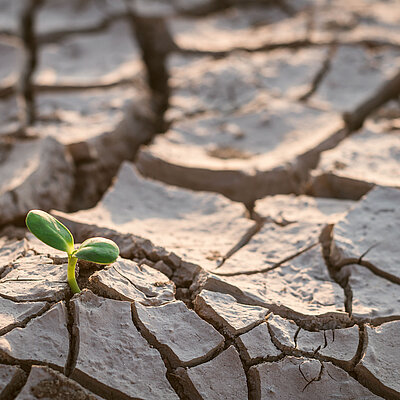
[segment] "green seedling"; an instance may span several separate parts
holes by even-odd
[[[119,248],[113,241],[100,237],[96,237],[85,240],[76,250],[74,247],[74,240],[72,234],[64,225],[51,215],[41,210],[31,210],[27,215],[26,220],[26,224],[31,233],[47,245],[61,251],[65,251],[68,256],[68,260],[67,279],[73,293],[79,293],[80,289],[77,283],[75,275],[75,270],[78,259],[105,265],[112,263],[116,260],[119,254]]]

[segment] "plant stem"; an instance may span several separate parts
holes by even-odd
[[[68,260],[67,279],[73,293],[80,293],[80,289],[77,283],[75,275],[75,269],[77,262],[77,258],[70,255],[68,255]]]

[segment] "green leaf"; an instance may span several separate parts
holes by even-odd
[[[83,242],[73,255],[75,257],[79,259],[88,261],[100,264],[109,264],[115,261],[119,254],[119,249],[117,245],[111,240],[99,237],[91,238]]]
[[[64,251],[69,254],[73,252],[74,248],[74,241],[71,233],[64,225],[51,215],[41,210],[31,210],[27,215],[26,220],[26,224],[29,230],[40,240],[46,244],[58,250]]]

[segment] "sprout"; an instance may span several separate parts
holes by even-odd
[[[119,248],[114,242],[108,239],[97,237],[88,239],[82,243],[78,249],[74,250],[74,240],[70,231],[60,222],[55,218],[42,210],[31,210],[27,215],[26,220],[26,224],[29,230],[40,240],[51,247],[61,251],[65,251],[68,256],[68,260],[67,279],[73,293],[79,293],[80,289],[76,281],[75,273],[75,269],[78,258],[79,259],[99,264],[109,264],[115,261],[119,254]]]

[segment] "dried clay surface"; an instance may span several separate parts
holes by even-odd
[[[37,208],[47,209],[54,207],[65,209],[69,202],[73,187],[73,170],[71,160],[62,145],[52,138],[28,141],[11,144],[9,149],[0,149],[0,224],[13,222],[24,217],[29,210]]]
[[[58,303],[44,314],[32,320],[23,328],[17,327],[0,338],[0,346],[1,358],[18,360],[27,363],[39,362],[56,367],[62,371],[67,361],[69,336],[67,328],[67,311],[64,303]]]
[[[397,267],[398,251],[397,247],[400,189],[385,187],[377,187],[372,190],[345,216],[334,226],[333,233],[332,250],[330,255],[331,261],[342,276],[347,276],[348,282],[353,294],[353,314],[372,319],[376,318],[382,320],[389,316],[400,316],[398,292],[400,281],[400,275]]]
[[[71,215],[61,215],[67,220],[80,225],[85,224],[93,224],[99,227],[114,229],[120,232],[134,234],[150,240],[155,244],[174,252],[187,261],[211,268],[217,265],[222,259],[248,230],[254,227],[255,223],[245,217],[245,208],[239,204],[235,204],[219,195],[208,193],[198,193],[170,186],[142,177],[137,171],[132,164],[124,163],[120,170],[115,184],[111,187],[102,200],[95,208],[78,212]]]
[[[150,346],[137,329],[132,321],[130,303],[101,298],[86,290],[72,301],[76,323],[75,327],[78,337],[79,351],[72,377],[85,386],[108,397],[157,399],[161,397],[168,399],[178,399],[166,378],[166,369],[158,351]],[[105,318],[109,324],[104,325]]]
[[[66,264],[54,264],[52,259],[39,255],[31,255],[33,256],[24,257],[17,260],[6,269],[6,274],[0,281],[0,296],[16,301],[40,301],[44,300],[51,301],[57,301],[64,297],[68,286],[66,282]]]
[[[65,399],[80,400],[91,400],[102,399],[79,386],[80,385],[64,376],[64,375],[44,366],[34,365],[31,370],[28,379],[20,392],[16,398],[16,400],[34,400],[43,398],[48,399],[61,400]]]
[[[165,135],[157,137],[152,145],[140,152],[138,159],[138,168],[143,174],[171,184],[198,190],[206,190],[219,192],[234,200],[249,204],[255,200],[270,194],[299,192],[299,181],[305,177],[313,161],[325,146],[336,141],[341,122],[336,114],[309,107],[292,101],[261,94],[252,103],[227,114],[221,114],[210,111],[200,116],[175,123]],[[311,129],[315,133],[311,136],[306,133]]]
[[[321,393],[332,393],[333,398],[342,399],[356,398],[371,399],[379,399],[380,397],[371,393],[358,383],[358,382],[330,363],[322,363],[313,359],[305,359],[292,357],[288,357],[280,361],[273,363],[265,363],[251,368],[251,373],[255,378],[257,382],[257,389],[262,399],[283,399],[287,398],[308,399],[321,399]]]
[[[310,192],[317,196],[353,199],[357,199],[366,193],[375,185],[400,187],[400,183],[398,171],[400,166],[400,131],[378,132],[371,129],[365,129],[346,139],[334,149],[324,152],[316,170],[312,171],[312,180]]]
[[[0,396],[5,399],[10,398],[13,394],[21,385],[24,381],[25,373],[22,369],[17,366],[11,365],[6,365],[0,364]]]
[[[97,292],[102,292],[106,295],[121,300],[134,301],[146,305],[158,306],[174,300],[175,286],[164,274],[159,271],[144,264],[140,266],[133,261],[120,259],[109,267],[94,273],[90,278],[90,282]]]

